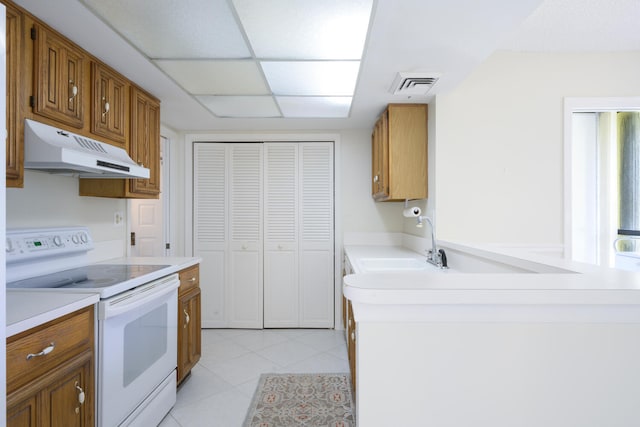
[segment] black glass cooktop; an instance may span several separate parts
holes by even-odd
[[[86,266],[62,271],[9,283],[7,283],[7,288],[19,289],[38,288],[60,288],[83,289],[100,289],[131,280],[167,267],[167,265],[142,265],[136,264],[132,265],[116,264],[92,264]]]

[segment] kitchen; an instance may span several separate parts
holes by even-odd
[[[458,31],[456,44],[468,46],[466,68],[449,72],[457,73],[460,84],[430,101],[430,136],[429,199],[418,203],[427,214],[437,213],[438,237],[446,240],[501,244],[560,253],[563,245],[563,133],[562,101],[564,97],[628,97],[640,93],[639,83],[635,78],[639,65],[638,45],[632,43],[621,50],[610,49],[582,52],[574,47],[571,53],[542,51],[508,46],[507,30],[477,11],[476,19],[486,18],[497,34],[490,34],[492,44],[478,45],[475,29],[446,29],[427,19],[434,5],[424,2],[413,16],[407,17],[407,11],[390,2],[378,1],[375,21],[388,26],[386,31],[417,40],[427,39],[424,32],[430,23],[434,32]],[[84,224],[91,228],[96,247],[91,256],[101,260],[124,255],[127,245],[126,227],[113,225],[114,212],[127,212],[127,201],[78,196],[78,179],[26,171],[24,190],[8,189],[6,205],[7,225],[13,227]],[[337,184],[336,225],[340,224],[343,241],[369,236],[392,237],[405,233],[424,237],[411,220],[401,218],[401,203],[375,204],[370,197],[370,134],[375,118],[390,99],[385,95],[384,101],[368,108],[366,124],[350,128],[337,123],[313,131],[330,132],[340,135],[340,168],[336,168]],[[189,233],[188,214],[180,207],[188,205],[184,182],[186,149],[181,142],[194,133],[214,134],[245,133],[274,133],[286,128],[281,124],[218,124],[205,127],[172,125],[167,120],[161,132],[171,140],[171,169],[176,180],[171,182],[173,235],[171,239],[175,254],[190,254],[185,240]],[[380,77],[385,93],[396,72],[417,68],[402,58],[396,47],[384,44],[384,33],[373,32],[369,43],[372,50],[365,59],[372,61],[389,57],[393,70]],[[302,123],[289,123],[288,133],[307,133]],[[427,57],[431,51],[416,49],[411,55]],[[123,59],[116,59],[112,65],[120,70]],[[92,31],[107,31],[95,24]],[[96,40],[109,36],[99,32]],[[74,10],[72,1],[64,10]],[[52,19],[61,19],[52,11]],[[207,114],[201,110],[194,117]],[[164,99],[163,107],[171,108]],[[530,85],[534,81],[545,85]],[[174,111],[176,117],[185,115]]]

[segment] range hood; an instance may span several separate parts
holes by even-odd
[[[76,175],[82,178],[150,178],[150,169],[139,166],[130,158],[125,150],[84,136],[79,135],[25,118],[25,139],[24,168],[45,171],[51,173]]]

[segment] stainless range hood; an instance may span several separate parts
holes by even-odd
[[[82,178],[150,178],[150,169],[139,166],[130,158],[125,150],[102,142],[34,121],[29,119],[25,119],[25,140],[24,167],[56,174],[76,175]]]

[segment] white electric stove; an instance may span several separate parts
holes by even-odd
[[[134,265],[107,263],[88,263],[88,253],[94,246],[87,227],[66,227],[11,230],[7,230],[6,251],[7,291],[14,289],[60,292],[83,292],[99,294],[97,354],[97,420],[100,427],[157,425],[175,403],[176,393],[177,337],[177,290],[180,280],[170,265]],[[43,297],[41,293],[34,293],[34,298]]]

